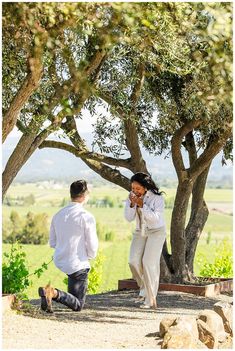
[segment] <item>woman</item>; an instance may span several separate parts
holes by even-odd
[[[159,285],[160,269],[160,258],[164,242],[166,238],[166,231],[164,217],[163,213],[164,209],[164,200],[162,194],[150,176],[144,173],[139,172],[132,176],[131,181],[131,191],[125,205],[125,218],[129,221],[136,219],[136,229],[133,235],[130,251],[129,261],[129,265],[134,278],[140,288],[140,295],[144,300],[144,304],[139,307],[143,308],[157,308],[156,297]]]

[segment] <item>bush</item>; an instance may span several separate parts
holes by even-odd
[[[109,231],[105,233],[105,241],[114,241],[115,237],[115,233],[113,231]]]
[[[31,194],[23,198],[23,206],[30,206],[35,204],[35,198],[33,194]]]
[[[116,235],[115,232],[108,229],[104,226],[97,222],[96,227],[97,231],[97,235],[100,241],[112,241],[114,240]]]
[[[88,277],[88,293],[91,294],[95,294],[99,292],[99,288],[102,282],[103,267],[104,257],[100,252],[94,260],[93,260],[91,264],[91,268]],[[63,283],[67,285],[68,285],[68,277],[67,277],[63,279]]]
[[[25,260],[27,255],[22,251],[21,252],[21,247],[16,244],[11,247],[10,253],[4,253],[3,255],[8,261],[3,262],[2,269],[2,289],[3,293],[16,293],[21,292],[27,288],[30,284],[29,277],[28,279],[29,273]]]
[[[12,211],[10,217],[11,224],[11,228],[8,232],[4,229],[3,236],[3,243],[13,243],[17,241],[22,244],[44,244],[48,242],[49,231],[48,216],[46,213],[36,214],[36,215],[29,211],[27,215],[25,221],[22,220],[16,211]]]
[[[102,281],[103,267],[104,257],[100,252],[92,263],[91,265],[91,269],[89,273],[88,284],[88,292],[89,294],[93,294],[98,293],[100,285],[101,285]]]
[[[219,245],[216,249],[216,255],[213,263],[209,263],[206,258],[206,257],[201,255],[201,257],[199,257],[198,263],[200,267],[200,271],[199,276],[206,277],[214,277],[229,278],[233,276],[233,264],[232,251],[232,247],[228,242],[227,240],[223,240],[222,244]]]
[[[22,250],[22,246],[18,243],[14,243],[11,247],[10,253],[3,253],[2,276],[2,292],[8,294],[15,293],[22,293],[31,283],[29,278],[31,275],[35,275],[39,278],[50,262],[48,263],[43,263],[41,267],[37,269],[31,274],[29,274],[29,269],[26,263],[26,254]]]

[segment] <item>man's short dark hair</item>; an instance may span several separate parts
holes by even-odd
[[[73,182],[70,186],[70,194],[72,199],[75,198],[79,197],[85,193],[88,189],[87,186],[87,182],[84,180],[80,180]]]

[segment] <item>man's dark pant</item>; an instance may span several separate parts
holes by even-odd
[[[60,290],[56,288],[58,292],[58,297],[52,299],[55,301],[63,304],[75,311],[81,311],[85,303],[86,293],[88,285],[88,275],[89,269],[87,268],[88,269],[83,269],[76,272],[70,275],[68,275],[68,293]]]

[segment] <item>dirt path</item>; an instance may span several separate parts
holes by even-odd
[[[159,292],[158,301],[159,306],[157,310],[141,310],[135,302],[136,295],[136,291],[128,291],[120,292],[114,291],[109,293],[88,296],[84,310],[76,313],[59,304],[54,303],[54,314],[50,314],[40,311],[39,306],[40,300],[31,300],[33,307],[28,311],[18,314],[12,311],[4,313],[3,320],[2,344],[4,349],[47,349],[112,348],[147,349],[160,348],[160,340],[158,336],[159,323],[162,318],[166,316],[196,316],[201,309],[213,309],[213,304],[220,300],[227,301],[231,301],[232,297],[224,295],[220,295],[215,298],[208,298],[200,297],[190,294],[171,292]]]

